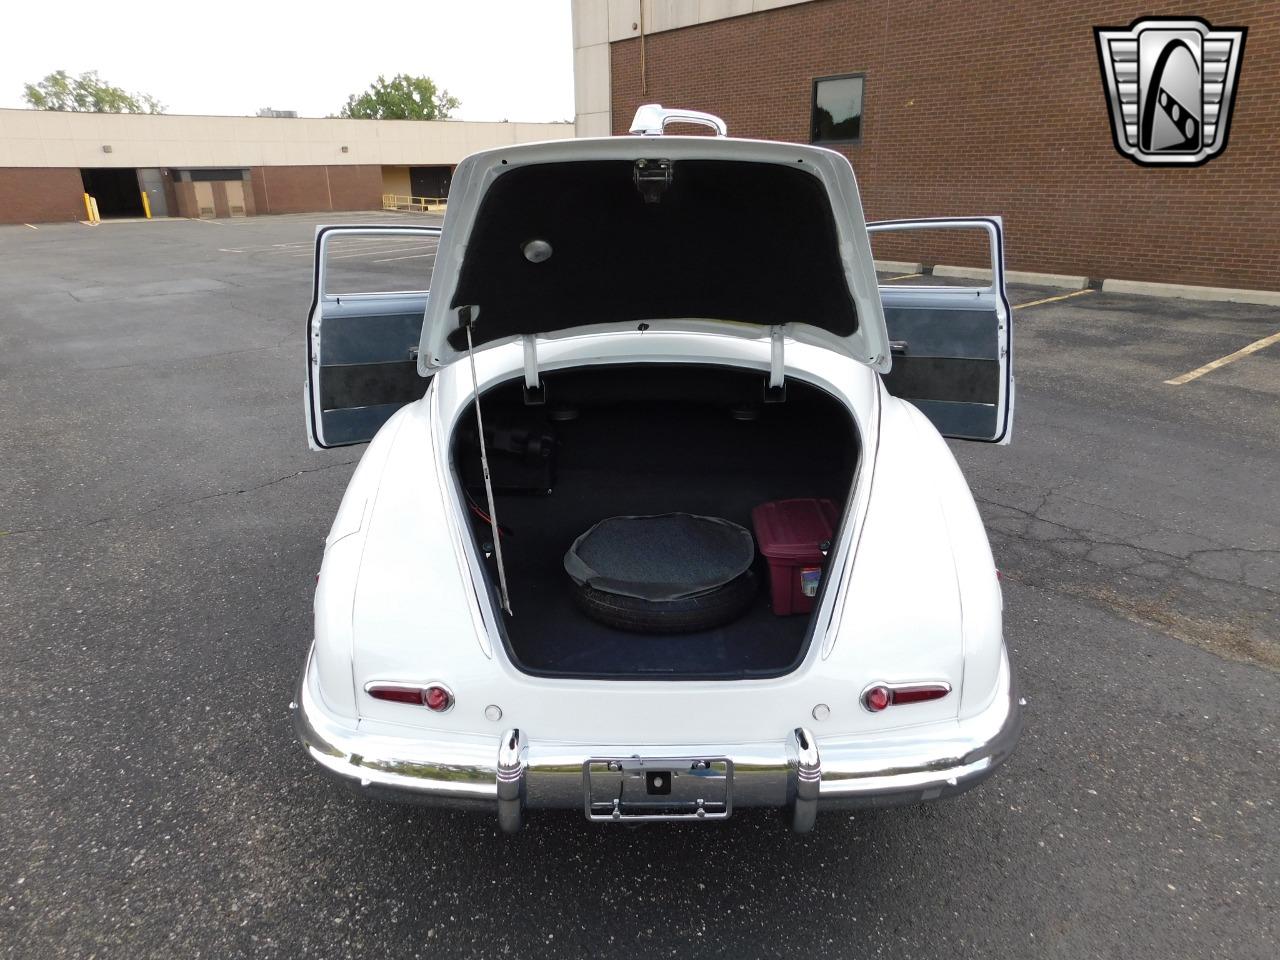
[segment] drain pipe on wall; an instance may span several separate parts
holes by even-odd
[[[646,59],[645,36],[645,19],[644,15],[645,5],[645,0],[640,0],[639,9],[640,64],[642,96],[647,96]]]

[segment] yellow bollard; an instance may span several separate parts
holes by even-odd
[[[89,199],[91,208],[91,219],[94,224],[98,224],[101,220],[98,205],[96,199],[92,195]]]
[[[97,223],[97,218],[95,210],[96,204],[93,198],[87,192],[83,194],[86,211],[86,216],[89,223]]]
[[[141,195],[142,203],[145,216],[148,220],[152,218],[149,202],[149,200],[146,190],[140,191]]]

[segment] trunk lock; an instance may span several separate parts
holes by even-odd
[[[673,165],[670,159],[637,159],[633,167],[633,180],[637,189],[641,194],[646,204],[658,203],[673,181]]]

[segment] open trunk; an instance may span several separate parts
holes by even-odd
[[[813,386],[789,379],[784,402],[765,403],[762,373],[729,368],[641,365],[585,368],[542,374],[545,404],[526,404],[523,379],[505,382],[482,396],[483,415],[507,576],[513,615],[502,617],[508,651],[519,668],[538,675],[609,677],[720,678],[779,675],[797,666],[809,643],[810,614],[775,615],[770,608],[768,567],[756,556],[759,589],[747,613],[725,626],[698,632],[666,635],[619,631],[590,619],[574,605],[573,584],[564,568],[564,554],[580,534],[605,517],[681,512],[723,518],[751,529],[751,509],[768,501],[805,497],[830,498],[843,510],[858,461],[857,432],[845,405]],[[473,410],[455,428],[452,453],[456,477],[472,507],[473,533],[480,546],[492,540],[489,524],[480,518],[486,508]]]

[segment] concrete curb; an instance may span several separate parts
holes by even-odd
[[[1081,276],[1075,276],[1026,271],[1005,270],[1006,282],[1074,290],[1084,289],[1088,284],[1088,278]],[[976,279],[990,281],[992,277],[992,271],[988,269],[969,267],[938,265],[933,268],[933,275],[937,276]]]
[[[1123,293],[1158,297],[1255,304],[1280,306],[1280,291],[1254,290],[1113,279],[1109,279],[1102,282],[1102,292]]]
[[[1116,279],[1094,280],[1081,276],[1063,275],[1030,271],[1005,270],[1007,283],[1022,284],[1071,290],[1081,290],[1091,286],[1104,292],[1222,302],[1233,302],[1275,306],[1280,306],[1280,291],[1258,290],[1190,285]],[[991,269],[948,265],[936,265],[928,272],[937,277],[984,280],[990,282],[992,275]],[[905,274],[919,274],[925,272],[926,266],[920,263],[875,260],[875,267],[878,272]]]
[[[918,274],[922,272],[922,265],[918,263],[905,262],[901,261],[875,260],[874,267],[877,272],[885,272],[899,274]]]

